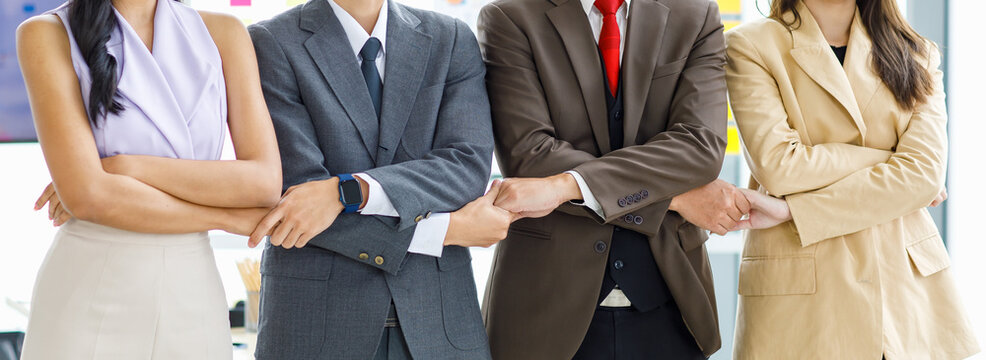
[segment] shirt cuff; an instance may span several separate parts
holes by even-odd
[[[390,199],[381,185],[371,176],[365,173],[357,173],[352,176],[357,177],[367,183],[368,186],[367,201],[363,208],[357,212],[363,215],[374,215],[394,217],[399,217],[399,214],[393,205]]]
[[[408,252],[431,256],[441,258],[444,247],[444,242],[450,222],[450,213],[435,213],[429,217],[418,222],[411,240]]]
[[[594,196],[584,178],[576,171],[573,170],[564,172],[571,175],[575,178],[583,198],[582,202],[576,201],[571,201],[572,204],[587,207],[597,214],[601,218],[606,219],[601,205]]]

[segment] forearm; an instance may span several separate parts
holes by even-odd
[[[234,212],[226,209],[199,205],[182,200],[152,187],[128,176],[108,174],[101,177],[99,185],[93,186],[83,201],[78,201],[79,209],[68,208],[69,212],[79,219],[125,230],[148,233],[183,233],[198,232],[219,229],[227,229]]]
[[[332,251],[351,259],[393,274],[399,271],[402,260],[407,253],[415,228],[411,227],[407,229],[397,230],[397,219],[377,216],[364,216],[357,214],[341,214],[330,227],[311,240],[308,244]],[[377,255],[381,257],[383,264],[378,264],[376,260]],[[366,234],[375,234],[367,237]]]
[[[273,207],[280,198],[280,171],[275,164],[270,164],[261,160],[222,160],[210,161],[177,159],[149,156],[127,156],[125,164],[106,171],[132,177],[173,196],[185,201],[206,206],[229,208],[260,207]]]

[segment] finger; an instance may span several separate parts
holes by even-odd
[[[299,237],[299,238],[295,245],[296,248],[302,248],[307,245],[309,241],[314,237],[312,236],[311,236],[307,233],[302,233]]]
[[[254,247],[260,243],[263,237],[267,236],[271,231],[282,219],[283,210],[277,208],[272,211],[260,221],[254,231],[251,235],[248,243]]]
[[[293,227],[290,231],[285,237],[281,244],[282,248],[289,249],[294,248],[297,243],[300,237],[303,233],[299,227]]]
[[[735,227],[738,221],[734,221],[734,220],[728,217],[723,217],[723,218],[719,220],[719,225],[723,228],[727,230],[732,228]]]
[[[59,203],[52,207],[54,207],[53,215],[51,216],[51,220],[56,220],[56,224],[58,219],[65,213],[64,209],[61,204],[62,203]]]
[[[716,224],[718,225],[713,226],[713,228],[709,230],[718,235],[722,236],[726,235],[727,232],[728,234],[728,229],[722,226],[722,225]]]
[[[68,213],[67,212],[63,212],[61,216],[57,219],[56,217],[55,226],[59,226],[64,225],[67,221],[71,220],[72,216]]]
[[[48,206],[49,219],[52,220],[56,218],[56,209],[60,207],[60,200],[56,194],[49,199]]]
[[[731,231],[748,230],[749,230],[753,228],[751,219],[748,219],[737,222],[737,226],[729,230]]]
[[[40,197],[36,201],[35,206],[35,210],[40,210],[49,199],[54,193],[53,183],[49,183],[43,191]]]
[[[739,207],[734,202],[734,204],[726,209],[726,215],[734,222],[741,220],[745,213],[741,211]]]
[[[735,205],[742,214],[748,214],[752,207],[751,203],[747,197],[741,192],[737,192],[734,198]]]
[[[490,204],[494,203],[497,199],[502,190],[503,182],[499,180],[494,180],[490,188],[487,192],[483,197],[487,199]]]
[[[277,246],[281,246],[288,235],[293,228],[293,225],[288,222],[282,222],[274,228],[269,240],[272,245]]]

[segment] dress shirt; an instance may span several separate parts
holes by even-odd
[[[335,15],[345,31],[359,66],[363,60],[360,53],[366,41],[373,37],[378,39],[382,45],[375,61],[382,83],[384,79],[386,55],[386,36],[388,16],[388,2],[384,1],[372,32],[368,33],[351,14],[346,11],[333,0],[327,0],[332,8]],[[442,255],[444,241],[450,222],[450,213],[436,213],[418,222],[409,247],[408,252],[438,257]],[[400,216],[382,185],[366,173],[358,173],[354,175],[368,184],[367,201],[359,213],[363,215],[398,217]]]
[[[573,176],[577,183],[583,198],[582,202],[572,202],[575,204],[588,207],[596,213],[599,217],[605,218],[602,207],[592,193],[583,177],[577,171],[568,171],[567,173]],[[588,18],[594,39],[598,43],[603,21],[603,15],[594,5],[594,0],[581,0],[582,5]],[[628,19],[628,13],[630,0],[625,0],[623,4],[617,9],[616,18],[620,33],[620,61],[622,61],[626,40],[626,26]]]

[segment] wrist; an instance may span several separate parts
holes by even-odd
[[[457,245],[455,240],[457,237],[456,232],[458,228],[457,223],[462,217],[461,211],[456,211],[449,214],[449,222],[447,230],[443,242],[443,246]]]
[[[562,202],[583,200],[583,197],[577,181],[573,175],[568,173],[562,173],[548,178],[552,183],[552,189],[557,189],[561,198]]]
[[[342,201],[339,190],[340,180],[337,176],[323,181],[326,187],[325,192],[326,192],[330,202],[335,208],[335,211],[342,213],[345,208],[345,206]]]

